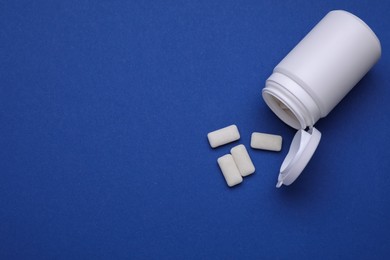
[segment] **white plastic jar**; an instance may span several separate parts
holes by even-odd
[[[272,111],[283,121],[290,126],[299,130],[294,138],[288,154],[281,167],[277,187],[291,184],[300,174],[312,156],[317,147],[321,137],[321,133],[313,125],[321,118],[325,117],[361,79],[372,67],[378,60],[381,54],[381,46],[379,40],[375,34],[361,19],[346,11],[337,10],[329,12],[274,69],[272,75],[267,79],[266,84],[262,92],[263,98]]]

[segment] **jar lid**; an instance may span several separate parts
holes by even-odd
[[[294,137],[292,142],[288,153],[281,166],[277,184],[276,185],[277,189],[283,185],[289,185],[293,183],[301,173],[304,169],[310,160],[319,144],[321,138],[321,134],[316,128],[312,127],[308,132],[302,129],[297,132]]]

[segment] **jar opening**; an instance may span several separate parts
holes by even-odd
[[[301,124],[298,118],[290,108],[282,101],[270,93],[266,92],[263,92],[263,97],[266,103],[270,108],[283,122],[296,129],[300,129],[301,128]]]

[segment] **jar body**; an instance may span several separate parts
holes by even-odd
[[[325,16],[305,37],[275,68],[272,75],[267,79],[265,88],[263,90],[263,98],[271,109],[287,124],[297,129],[313,126],[318,119],[326,116],[361,79],[377,61],[381,54],[381,45],[373,31],[361,20],[352,14],[345,11],[332,11]]]

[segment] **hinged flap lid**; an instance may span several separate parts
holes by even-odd
[[[282,164],[278,178],[277,188],[281,187],[282,184],[289,185],[294,182],[304,169],[313,155],[320,141],[321,137],[321,133],[317,129],[313,127],[308,132],[302,129],[297,132],[294,137],[292,142],[288,153]]]

